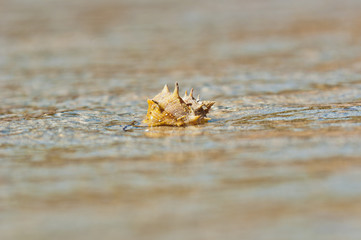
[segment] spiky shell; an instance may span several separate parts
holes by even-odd
[[[194,125],[206,123],[211,118],[207,118],[206,115],[215,102],[211,101],[201,101],[193,97],[193,88],[188,96],[186,91],[184,98],[182,99],[179,95],[179,86],[177,82],[173,93],[171,93],[166,84],[162,91],[152,99],[148,99],[148,110],[146,118],[143,122],[151,126],[160,126],[164,125],[171,126],[177,126]]]

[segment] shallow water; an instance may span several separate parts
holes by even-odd
[[[49,1],[1,0],[0,17],[0,176],[0,239],[7,239],[255,239],[265,240],[294,239],[360,239],[361,235],[361,45],[361,1],[287,1],[283,0],[261,1],[131,1]],[[202,99],[217,101],[209,115],[213,119],[205,125],[185,127],[146,127],[141,122],[147,111],[146,99],[155,96],[166,83],[172,87],[177,80],[182,92],[193,87]]]

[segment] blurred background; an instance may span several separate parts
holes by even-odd
[[[0,0],[0,239],[158,239],[254,239],[259,240],[304,239],[333,240],[340,239],[357,240],[361,238],[361,110],[361,0],[288,1],[284,0],[196,0],[101,0]],[[149,128],[141,124],[147,109],[146,99],[154,97],[166,83],[172,90],[175,82],[179,82],[182,93],[193,87],[202,99],[217,101],[209,115],[213,119],[205,125],[180,128],[167,127]]]

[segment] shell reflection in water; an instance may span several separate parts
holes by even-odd
[[[151,100],[148,99],[148,110],[146,118],[143,122],[151,126],[177,126],[196,125],[206,123],[209,119],[206,115],[215,102],[213,101],[200,101],[198,97],[196,100],[193,96],[193,88],[188,96],[187,91],[182,99],[179,95],[179,87],[177,82],[173,93],[171,93],[166,84],[162,91]]]

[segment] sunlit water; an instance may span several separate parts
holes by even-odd
[[[1,2],[0,15],[0,234],[1,239],[242,239],[278,240],[283,239],[361,239],[361,45],[360,1],[231,1],[87,1],[8,1]],[[147,111],[147,98],[153,98],[167,83],[172,89],[175,82],[179,82],[182,93],[193,87],[202,99],[216,101],[209,115],[213,119],[205,125],[183,127],[148,127],[141,123]]]

